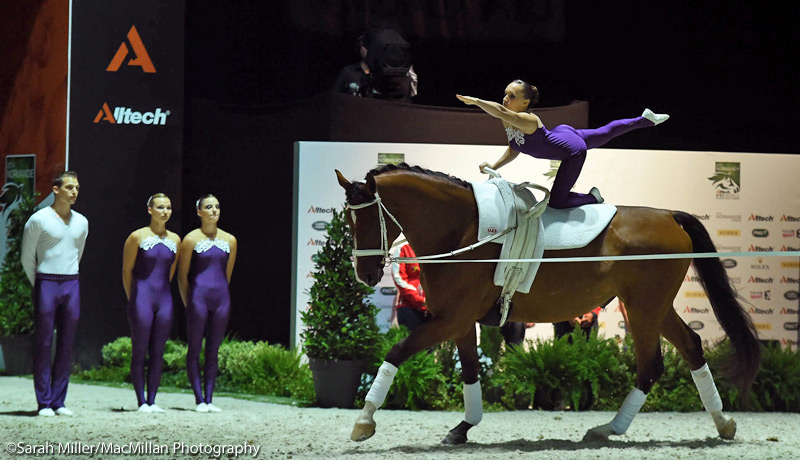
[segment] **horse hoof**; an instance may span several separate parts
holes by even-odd
[[[724,425],[717,430],[721,438],[726,440],[730,440],[734,439],[736,431],[736,421],[732,418]]]
[[[601,426],[595,427],[588,430],[583,438],[582,442],[608,442],[610,434],[615,434],[609,425],[603,425]]]
[[[467,443],[467,438],[466,433],[456,433],[451,430],[441,442],[442,444],[449,445],[459,445]]]
[[[371,424],[355,423],[350,439],[357,442],[361,442],[371,437],[375,434],[376,426],[375,424]]]

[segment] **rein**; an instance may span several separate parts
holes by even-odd
[[[350,210],[353,221],[356,222],[356,218],[355,211],[377,204],[381,237],[381,247],[378,249],[353,249],[352,254],[354,257],[365,256],[382,256],[384,265],[388,265],[394,262],[417,261],[427,261],[432,262],[442,258],[456,256],[475,249],[481,246],[505,235],[516,229],[516,227],[512,227],[494,235],[485,238],[473,244],[450,252],[413,258],[399,257],[395,257],[390,254],[390,250],[407,241],[403,240],[394,244],[390,248],[388,241],[384,213],[389,216],[394,223],[403,231],[403,227],[385,206],[382,201],[378,192],[375,192],[375,200],[357,205],[346,204],[346,209]],[[441,262],[455,262],[453,261],[438,261]],[[354,247],[358,242],[354,240]]]

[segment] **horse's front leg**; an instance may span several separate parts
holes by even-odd
[[[477,345],[476,332],[474,326],[467,333],[455,340],[458,350],[462,368],[462,377],[465,412],[464,419],[459,425],[452,429],[442,441],[443,444],[463,444],[467,442],[467,431],[480,422],[483,415],[483,406],[481,388],[479,378],[479,359],[477,351]]]
[[[459,322],[455,321],[451,318],[439,317],[434,317],[415,330],[410,335],[393,346],[380,367],[376,376],[365,399],[365,404],[355,423],[351,436],[351,440],[360,442],[370,438],[375,434],[376,425],[373,416],[377,409],[381,407],[384,402],[399,366],[416,353],[463,334],[466,327],[472,327],[473,339],[474,343],[474,327],[471,321],[465,324],[463,320]]]

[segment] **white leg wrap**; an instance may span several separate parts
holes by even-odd
[[[723,408],[722,402],[708,365],[706,363],[699,369],[691,371],[692,378],[698,390],[702,402],[706,410],[711,413],[721,412]]]
[[[610,425],[616,434],[620,435],[625,433],[631,424],[633,419],[638,413],[645,402],[647,397],[647,395],[637,388],[633,388],[624,401],[617,414],[610,423]]]
[[[364,401],[370,401],[376,408],[380,408],[384,402],[394,378],[397,372],[398,368],[391,364],[385,361],[380,367],[373,383]]]
[[[464,421],[474,426],[479,424],[482,419],[483,414],[482,395],[480,381],[478,381],[472,384],[463,384],[463,391],[465,410]]]

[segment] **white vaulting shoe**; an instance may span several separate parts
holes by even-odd
[[[56,408],[55,412],[57,415],[64,416],[70,416],[74,415],[73,411],[65,407],[61,407],[57,409]]]
[[[595,197],[597,201],[598,204],[604,202],[604,198],[602,197],[598,188],[596,187],[592,187],[589,192],[589,194]]]
[[[646,119],[654,123],[655,126],[669,119],[669,114],[654,114],[651,110],[646,108],[641,116]]]
[[[210,402],[207,406],[209,412],[212,412],[217,413],[222,411],[223,410],[219,408],[211,403]]]
[[[54,411],[50,408],[44,408],[38,411],[38,413],[39,416],[48,416],[46,417],[54,416],[56,415]]]
[[[152,413],[165,413],[166,411],[158,406],[154,404],[153,404],[149,406],[149,411]]]
[[[203,413],[207,413],[209,412],[209,408],[207,404],[205,403],[202,403],[198,404],[195,410],[197,412]]]
[[[137,412],[148,413],[152,412],[151,407],[147,404],[145,403],[138,407]]]

